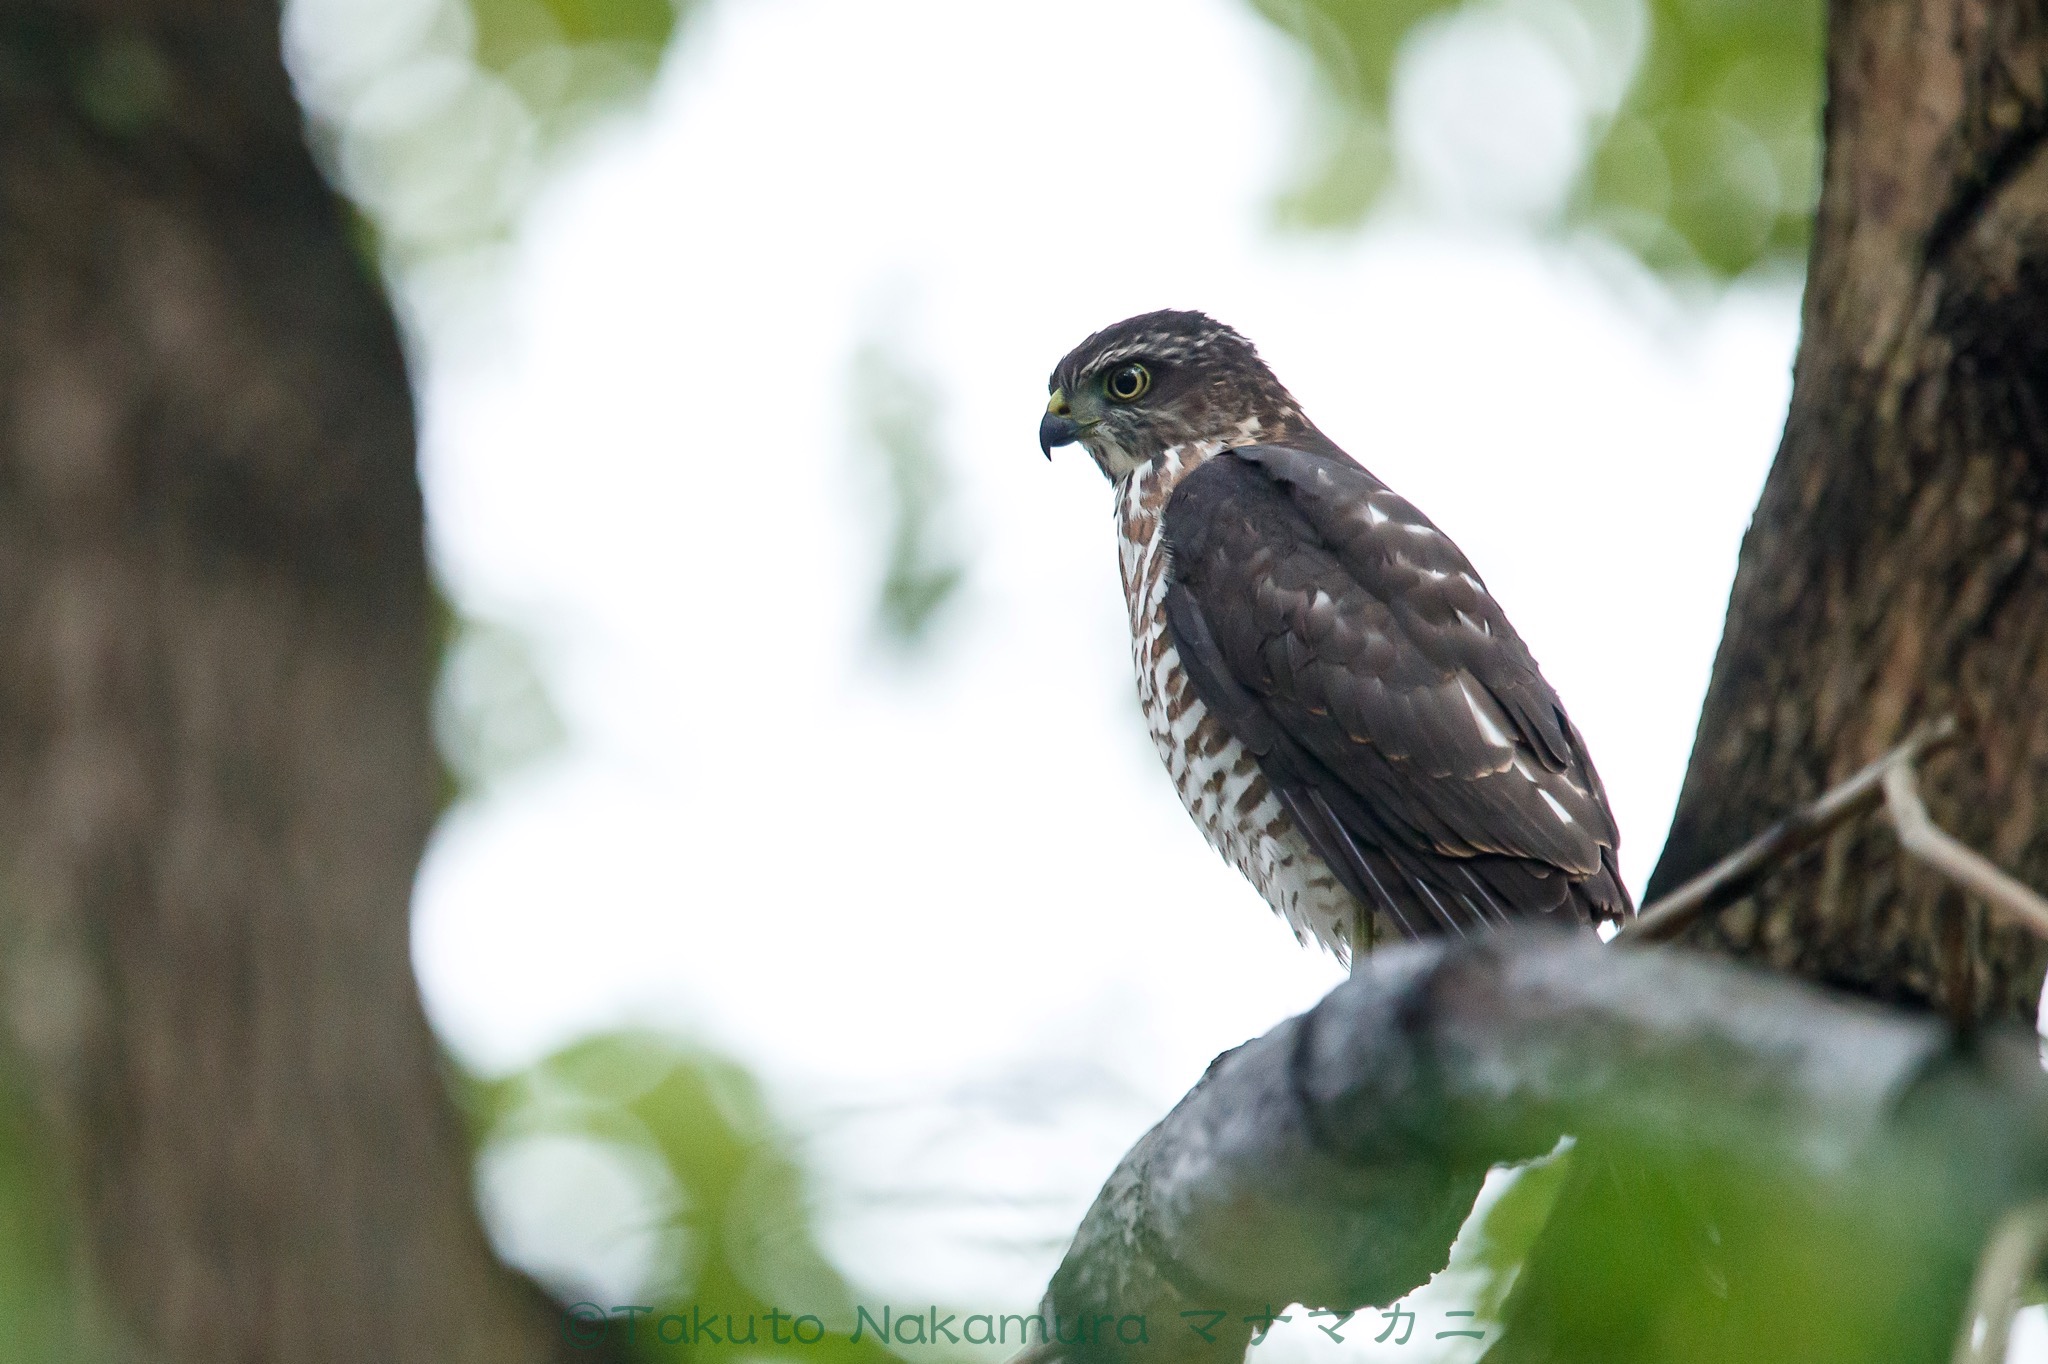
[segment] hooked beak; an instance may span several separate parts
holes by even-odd
[[[1071,410],[1062,390],[1055,390],[1039,426],[1039,438],[1042,451],[1049,461],[1053,447],[1074,443],[1079,437],[1082,428],[1070,415]]]

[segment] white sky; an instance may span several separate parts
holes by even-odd
[[[1225,1049],[1311,1003],[1337,980],[1206,847],[1178,805],[1137,720],[1106,486],[1076,450],[1042,461],[1034,441],[1050,366],[1089,330],[1155,306],[1201,307],[1247,332],[1323,428],[1453,535],[1507,608],[1586,735],[1620,816],[1627,878],[1641,888],[1681,779],[1741,534],[1773,449],[1788,394],[1797,295],[1780,285],[1682,306],[1607,257],[1424,215],[1331,242],[1278,239],[1264,224],[1289,166],[1305,71],[1293,52],[1231,0],[1074,0],[1002,7],[929,0],[747,0],[697,19],[645,114],[601,141],[528,214],[489,323],[431,351],[423,370],[424,472],[437,562],[464,609],[530,631],[572,734],[566,750],[449,814],[418,880],[415,954],[431,1018],[459,1057],[487,1071],[517,1066],[582,1033],[637,1019],[686,1029],[757,1067],[825,1173],[832,1250],[862,1285],[1009,1311],[1036,1298],[1081,1212],[1119,1153]],[[848,426],[851,351],[890,317],[896,344],[946,395],[941,432],[973,575],[957,621],[922,669],[895,667],[866,635],[879,552]],[[1400,97],[1409,130],[1452,127],[1449,169],[1411,135],[1418,185],[1447,205],[1476,199],[1512,166],[1516,203],[1569,176],[1557,76],[1495,41],[1469,90],[1442,59]]]

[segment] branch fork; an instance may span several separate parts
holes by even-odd
[[[1648,907],[1616,935],[1616,943],[1668,942],[1707,915],[1741,899],[1785,861],[1826,838],[1838,828],[1880,804],[1885,808],[1904,853],[1983,899],[1992,909],[2048,939],[2048,900],[1933,823],[1918,789],[1916,763],[1928,754],[1956,741],[1960,728],[1951,716],[1919,726],[1904,742]]]

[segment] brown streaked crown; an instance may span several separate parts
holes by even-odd
[[[1313,439],[1316,430],[1246,337],[1198,311],[1162,310],[1128,318],[1091,335],[1060,361],[1049,381],[1049,391],[1062,394],[1085,423],[1080,439],[1112,479],[1171,447],[1206,441],[1243,442],[1250,431],[1261,441]],[[1150,387],[1135,401],[1115,402],[1104,391],[1105,379],[1133,361],[1146,367]]]

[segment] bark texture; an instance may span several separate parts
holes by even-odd
[[[1973,730],[1966,744],[1928,766],[1929,807],[1944,826],[2036,887],[2048,885],[2048,429],[2048,9],[2036,0],[1839,0],[1831,6],[1824,185],[1808,278],[1793,400],[1781,449],[1744,543],[1724,634],[1674,823],[1648,892],[1653,899],[1896,743],[1919,718],[1953,711]],[[1773,879],[1747,901],[1694,929],[1686,940],[1889,1000],[1940,1007],[1964,1019],[2034,1017],[2048,946],[2020,929],[1986,922],[1983,909],[1898,857],[1890,833],[1869,824]]]
[[[559,1339],[538,1294],[495,1263],[472,1213],[467,1149],[410,976],[407,913],[414,867],[435,811],[439,778],[426,716],[435,645],[407,377],[392,318],[311,161],[279,51],[277,8],[250,0],[0,3],[0,917],[0,1014],[67,1169],[89,1291],[116,1358],[170,1361],[519,1361],[548,1357]]]

